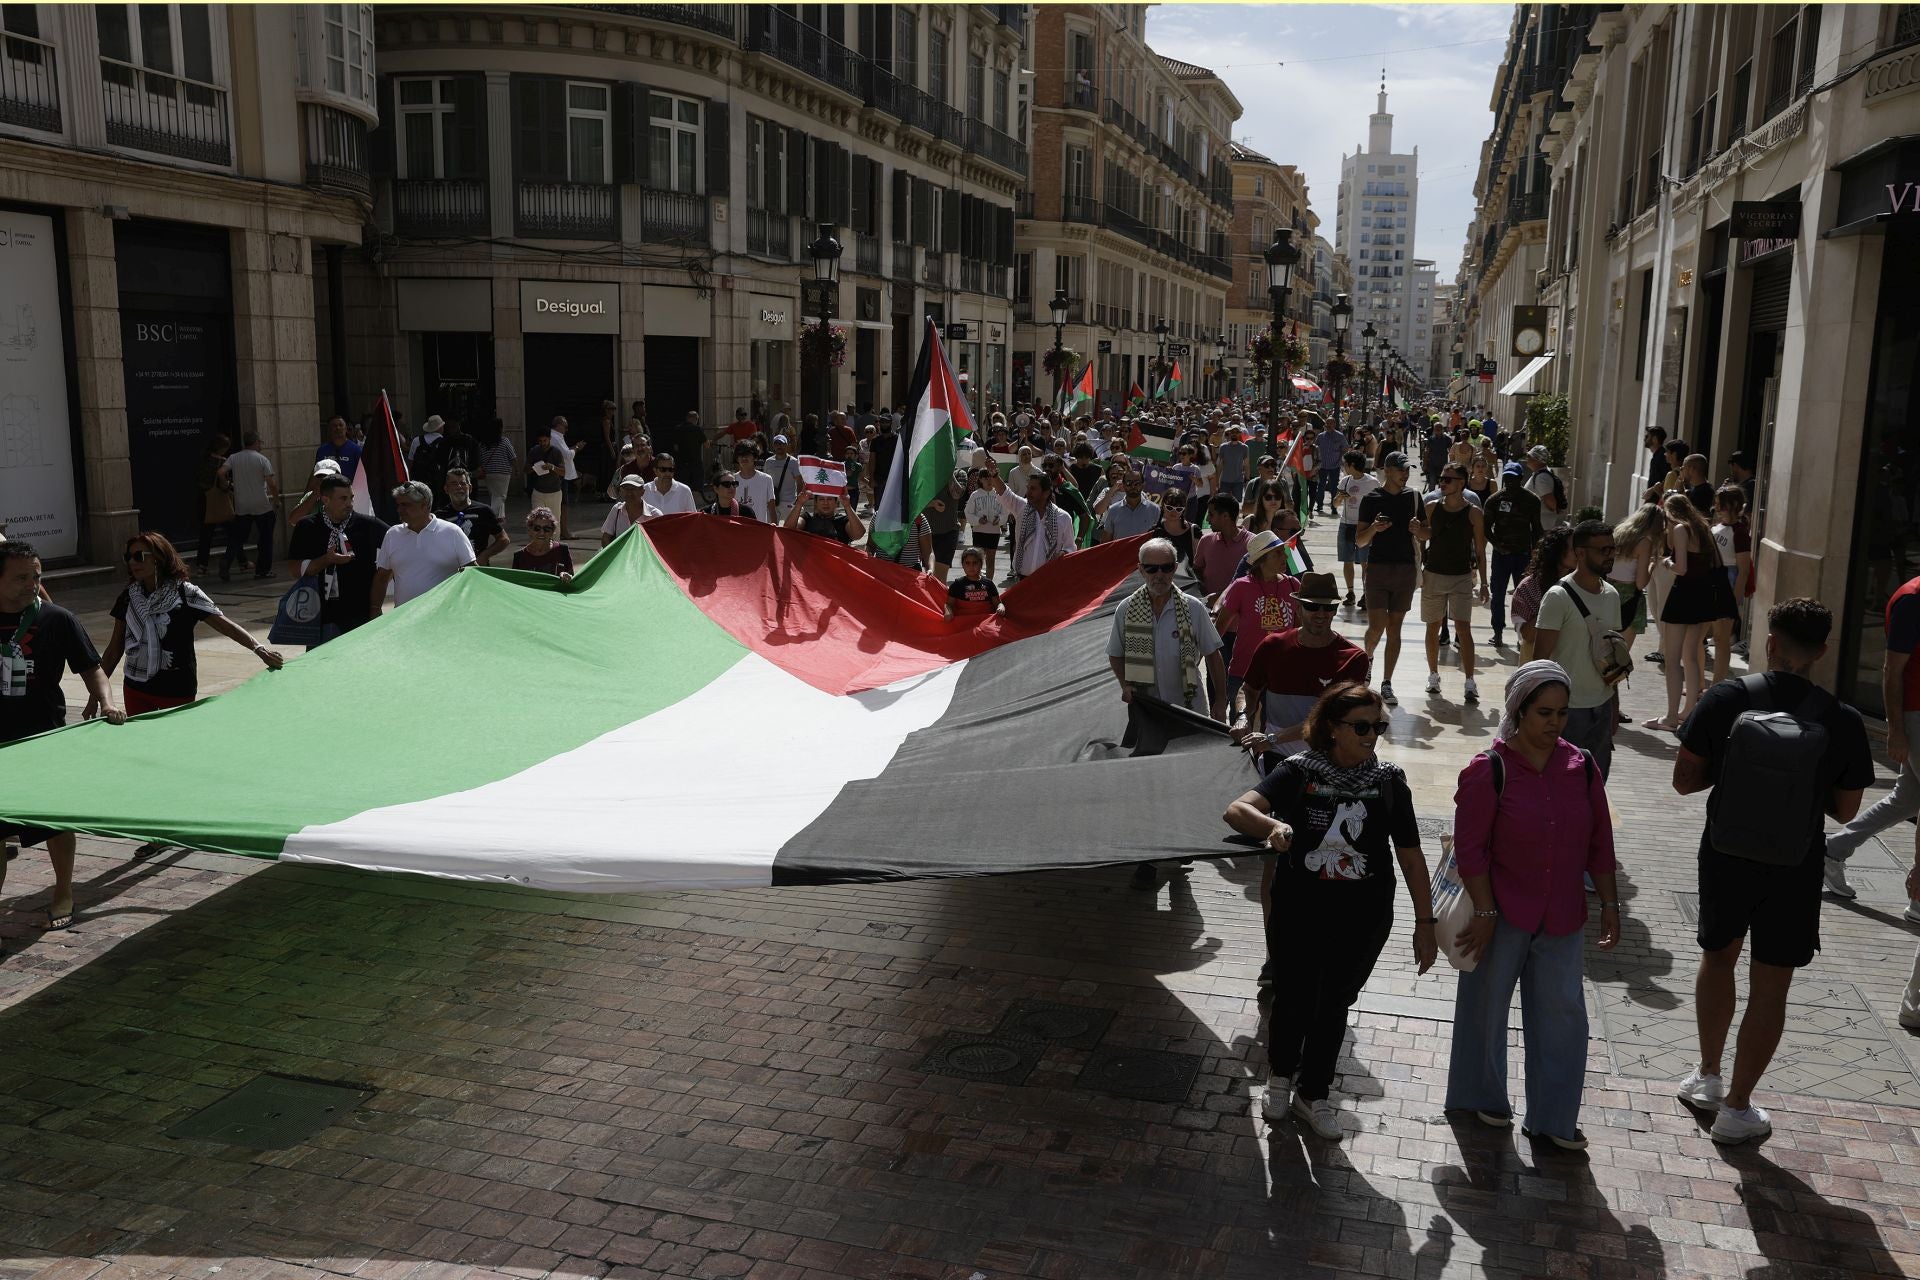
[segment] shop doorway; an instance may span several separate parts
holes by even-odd
[[[572,433],[581,439],[596,440],[604,401],[617,399],[616,338],[610,334],[572,334],[526,333],[524,337],[524,409],[527,443],[546,433],[555,414],[567,416]]]
[[[461,423],[475,435],[495,417],[493,342],[490,333],[460,332],[428,333],[420,334],[424,391],[422,415],[435,414]]]
[[[701,400],[700,338],[649,335],[644,341],[646,395],[649,419],[656,432],[683,421],[689,410],[701,412],[703,424],[709,421]]]

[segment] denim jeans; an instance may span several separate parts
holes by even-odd
[[[1311,499],[1316,511],[1321,510],[1325,497],[1337,495],[1340,472],[1338,468],[1329,469],[1321,468],[1316,471],[1311,488]]]
[[[1610,777],[1613,737],[1617,719],[1618,702],[1617,695],[1598,707],[1571,709],[1561,735],[1564,740],[1588,751],[1593,758],[1603,780]]]
[[[1920,777],[1916,776],[1912,755],[1901,768],[1893,791],[1828,838],[1826,857],[1844,862],[1865,840],[1896,823],[1920,815]],[[1920,712],[1903,712],[1903,722],[1910,743],[1920,743]]]
[[[1517,586],[1526,572],[1531,553],[1505,553],[1496,551],[1491,554],[1489,585],[1492,630],[1497,635],[1505,632],[1507,593],[1510,586]]]
[[[272,574],[276,558],[273,548],[273,538],[276,516],[272,510],[254,515],[236,515],[229,523],[228,543],[223,564],[227,570],[244,552],[244,544],[250,530],[257,537],[258,551],[254,564],[254,573],[263,577]]]
[[[1507,1041],[1513,990],[1519,984],[1526,1074],[1526,1128],[1533,1133],[1571,1137],[1576,1133],[1587,1060],[1588,1024],[1583,985],[1583,929],[1561,937],[1526,932],[1501,917],[1489,947],[1473,971],[1459,973],[1446,1103],[1446,1109],[1505,1113],[1511,1110],[1507,1084]]]

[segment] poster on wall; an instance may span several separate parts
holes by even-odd
[[[31,541],[46,559],[78,555],[79,528],[53,220],[45,216],[0,210],[0,522],[9,538]]]
[[[196,539],[199,532],[198,465],[208,438],[222,430],[221,413],[224,402],[219,374],[228,361],[228,321],[221,315],[195,312],[122,310],[122,353],[127,403],[129,457],[142,528],[159,530],[172,539]]]

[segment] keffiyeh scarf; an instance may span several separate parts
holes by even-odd
[[[1025,547],[1036,532],[1044,531],[1048,562],[1057,557],[1059,553],[1060,538],[1058,524],[1052,517],[1056,508],[1050,503],[1043,513],[1036,505],[1029,503],[1022,515],[1019,532],[1019,545]]]
[[[25,654],[24,641],[36,624],[41,612],[41,600],[36,596],[26,607],[10,635],[0,643],[0,697],[25,697],[27,690],[28,663]]]
[[[1149,588],[1143,586],[1131,595],[1123,606],[1123,674],[1127,684],[1152,688],[1157,684],[1154,662],[1156,640],[1155,617]],[[1176,589],[1169,597],[1168,606],[1177,611],[1175,617],[1185,698],[1189,706],[1198,687],[1199,655],[1190,610]]]
[[[169,658],[162,645],[171,614],[184,603],[210,615],[220,612],[202,591],[189,583],[167,581],[150,593],[137,582],[130,585],[125,621],[126,630],[125,653],[127,680],[141,684],[152,679],[165,669]]]

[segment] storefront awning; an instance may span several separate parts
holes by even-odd
[[[1556,353],[1548,352],[1535,357],[1511,380],[1499,389],[1498,394],[1503,395],[1529,394],[1528,388],[1534,377],[1552,361]]]

